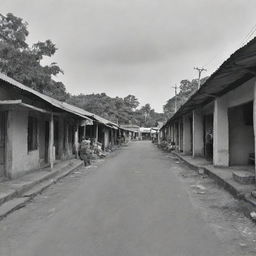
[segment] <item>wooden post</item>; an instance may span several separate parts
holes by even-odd
[[[53,168],[54,160],[54,125],[53,112],[51,115],[49,127],[49,151],[48,149],[49,155],[49,160],[51,170]]]
[[[98,125],[96,122],[95,135],[95,141],[97,144],[98,140]]]
[[[114,144],[114,131],[115,130],[111,129],[111,145],[113,148]]]

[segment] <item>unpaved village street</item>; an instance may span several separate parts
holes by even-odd
[[[0,256],[124,256],[197,256],[256,255],[256,229],[255,224],[245,217],[241,210],[242,203],[234,199],[225,191],[220,188],[210,179],[201,177],[170,154],[164,153],[149,141],[141,142],[137,141],[116,151],[105,159],[97,162],[90,168],[83,168],[68,176],[48,189],[23,208],[11,214],[0,222]]]

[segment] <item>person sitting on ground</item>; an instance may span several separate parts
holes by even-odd
[[[103,152],[102,147],[102,143],[98,142],[96,144],[95,153],[101,158],[105,157],[107,155]]]

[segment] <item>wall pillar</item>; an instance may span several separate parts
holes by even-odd
[[[214,165],[219,166],[228,166],[229,164],[229,133],[228,114],[228,110],[227,103],[225,99],[217,98],[214,103],[214,119],[213,140],[213,161]]]
[[[58,147],[59,155],[60,159],[63,159],[64,157],[64,135],[65,137],[64,132],[65,134],[64,125],[64,119],[61,117],[59,117],[59,136]]]
[[[191,138],[190,125],[190,121],[188,116],[183,116],[183,132],[182,130],[183,134],[183,153],[186,154],[190,154],[192,150],[191,147]]]
[[[169,123],[168,130],[168,134],[167,138],[170,139],[171,137],[171,125]]]
[[[177,146],[176,135],[176,131],[177,133],[176,129],[176,125],[177,124],[173,123],[173,142],[175,143],[175,147]]]
[[[174,124],[170,123],[170,137],[171,143],[173,140],[173,125]]]
[[[176,137],[175,132],[175,123],[173,123],[172,126],[172,142],[174,142],[176,146],[176,143],[175,135]]]
[[[113,148],[114,144],[114,131],[115,130],[111,129],[111,145]]]
[[[109,145],[109,130],[106,126],[104,129],[104,151]]]
[[[75,155],[76,158],[78,158],[79,143],[79,137],[78,130],[79,132],[78,125],[78,124],[75,125],[74,140]]]
[[[161,129],[159,132],[159,145],[163,139],[163,131]]]
[[[253,109],[253,119],[254,135],[254,151],[256,154],[256,84],[255,82],[254,89],[254,94]],[[255,177],[256,175],[256,163],[255,165]]]
[[[107,146],[107,128],[105,127],[103,127],[103,138],[102,145],[104,151]]]
[[[174,124],[174,136],[175,148],[178,149],[179,149],[179,124],[180,123],[176,122]]]
[[[193,148],[192,153],[193,157],[202,156],[204,155],[204,137],[203,120],[203,116],[200,110],[194,110],[193,113]]]
[[[161,141],[161,131],[159,130],[157,134],[157,144],[160,145]]]
[[[64,128],[65,132],[64,137],[65,135],[65,140],[64,138],[65,142],[64,142],[65,144],[65,152],[66,150],[65,154],[65,157],[69,156],[70,152],[69,151],[69,127],[68,123],[65,122],[64,126],[65,126]]]
[[[114,142],[115,146],[117,144],[118,130],[113,130]]]
[[[179,151],[183,151],[183,137],[182,139],[183,135],[183,131],[182,126],[183,128],[182,119],[180,119],[178,124],[179,134],[179,139],[178,137],[179,141]]]
[[[55,150],[54,143],[54,121],[53,114],[51,114],[49,125],[49,150],[48,148],[49,155],[49,159],[50,167],[52,170],[54,163],[54,154]]]

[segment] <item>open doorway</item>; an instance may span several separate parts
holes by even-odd
[[[252,101],[245,104],[230,108],[228,112],[229,124],[229,165],[245,165],[254,164],[254,157],[255,153],[254,144],[253,116],[253,103]]]
[[[207,160],[212,161],[213,159],[213,114],[209,114],[204,116],[204,155]]]

